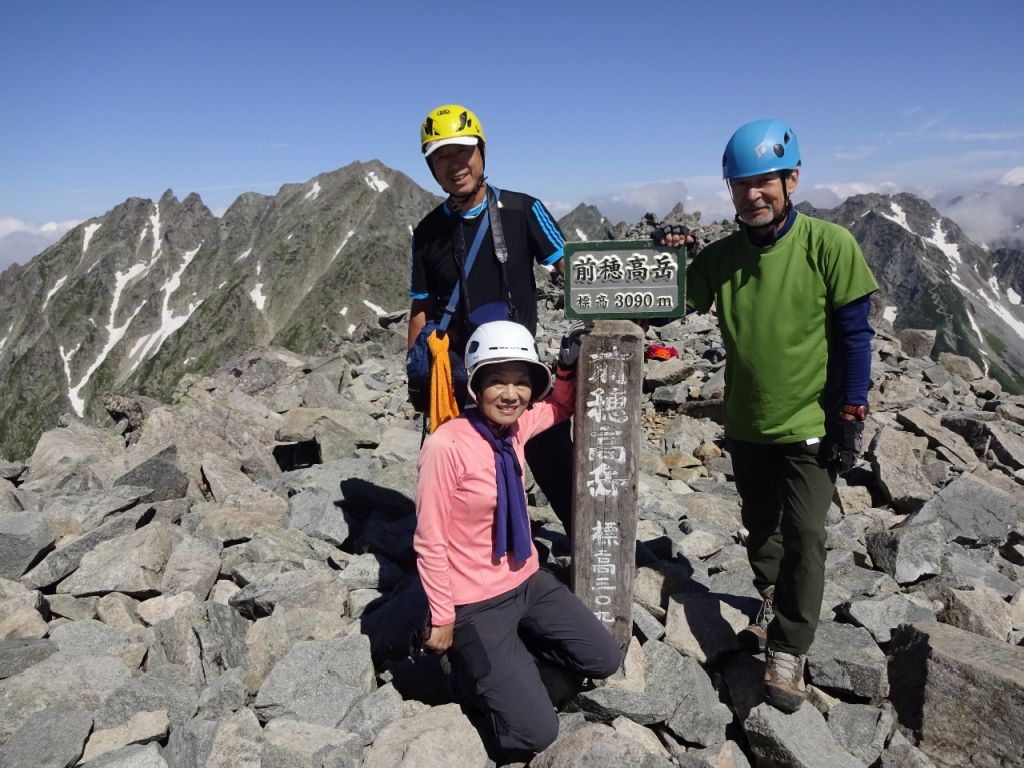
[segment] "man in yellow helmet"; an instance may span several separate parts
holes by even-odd
[[[411,304],[407,346],[411,349],[428,322],[440,323],[449,309],[446,329],[450,349],[459,359],[473,330],[484,321],[503,320],[517,321],[536,335],[537,322],[535,264],[548,265],[561,275],[564,237],[550,213],[539,200],[523,193],[496,189],[485,177],[485,135],[478,117],[464,105],[448,104],[433,109],[420,124],[420,149],[436,181],[448,197],[419,223],[413,234],[410,291]],[[571,515],[571,447],[567,422],[535,437],[526,446],[526,458],[535,478],[568,532]],[[466,382],[455,373],[456,399],[460,410],[467,400]],[[496,231],[503,247],[495,249]]]

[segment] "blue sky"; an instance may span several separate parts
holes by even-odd
[[[181,198],[195,190],[217,214],[244,190],[273,194],[283,183],[298,182],[356,160],[378,159],[430,189],[436,189],[419,154],[418,126],[427,111],[441,103],[460,102],[477,111],[488,138],[488,174],[498,186],[530,192],[561,216],[581,201],[594,202],[613,220],[633,219],[647,209],[663,215],[677,199],[708,217],[728,210],[719,171],[722,147],[738,124],[761,117],[785,118],[799,135],[804,161],[798,198],[829,206],[852,192],[907,190],[929,195],[1002,179],[1024,181],[1024,93],[1018,64],[1024,5],[1017,1],[765,2],[519,2],[456,4],[397,2],[268,2],[252,0],[150,2],[44,0],[0,6],[0,62],[3,108],[0,124],[0,238],[13,233],[54,237],[71,223],[102,214],[129,196],[156,198],[169,186]]]

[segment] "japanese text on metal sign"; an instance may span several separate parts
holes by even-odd
[[[565,310],[568,317],[590,318],[678,317],[684,313],[685,289],[685,262],[680,249],[668,249],[655,245],[650,241],[608,241],[567,244],[565,254]]]
[[[628,470],[625,425],[630,417],[627,402],[627,366],[630,354],[614,349],[589,355],[590,373],[588,380],[591,386],[584,416],[588,423],[593,440],[585,458],[586,486],[591,497],[618,497],[620,489],[626,484]],[[616,589],[616,564],[620,557],[619,521],[603,521],[597,520],[591,530],[592,548],[592,582],[594,613],[604,623],[615,623],[615,613],[610,609]]]

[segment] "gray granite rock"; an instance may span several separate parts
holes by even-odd
[[[333,726],[341,720],[347,712],[361,697],[375,688],[374,672],[368,639],[360,634],[328,641],[310,641],[296,643],[274,667],[262,684],[254,702],[254,710],[264,723],[283,716],[295,716],[307,722]]]
[[[743,723],[743,729],[746,734],[758,765],[764,764],[792,768],[863,768],[863,763],[846,750],[837,742],[821,714],[812,706],[803,706],[791,714],[784,714],[765,703],[753,709]]]
[[[713,664],[722,654],[740,648],[736,634],[749,624],[750,618],[745,612],[735,607],[732,600],[726,596],[706,593],[676,593],[671,596],[667,613],[665,642],[687,656],[691,656],[701,663]]]
[[[148,670],[113,690],[95,712],[95,727],[99,730],[108,729],[125,724],[134,716],[141,712],[166,711],[171,725],[177,726],[187,722],[196,712],[198,704],[198,694],[187,682],[183,669],[168,665]]]
[[[636,766],[640,768],[669,768],[673,764],[667,759],[650,752],[647,746],[605,725],[586,724],[561,738],[530,762],[531,768],[592,768],[597,765],[608,766]]]
[[[327,569],[299,570],[267,576],[250,583],[230,598],[229,604],[247,618],[254,619],[268,615],[278,607],[297,607],[320,608],[344,615],[347,596],[347,585],[337,572]]]
[[[854,599],[843,604],[840,612],[852,622],[868,630],[877,643],[888,643],[894,630],[901,624],[919,621],[935,621],[935,616],[933,612],[901,594],[893,594],[870,598]]]
[[[873,765],[880,756],[895,728],[896,719],[891,707],[877,707],[865,704],[854,704],[841,702],[828,712],[828,725],[837,742],[866,765]]]
[[[890,696],[901,725],[920,735],[919,746],[936,765],[945,768],[973,764],[983,755],[987,765],[1013,765],[1024,752],[1024,649],[939,623],[922,622],[899,627],[889,648]],[[964,717],[966,707],[971,716]]]
[[[301,530],[310,536],[327,541],[339,547],[349,538],[350,528],[343,511],[335,499],[340,494],[318,487],[314,487],[301,491],[288,499],[288,509],[285,519],[285,527],[289,529]]]
[[[57,535],[41,512],[36,511],[0,515],[0,578],[17,579],[55,542]]]
[[[156,502],[185,497],[189,482],[187,475],[179,469],[177,462],[177,446],[171,445],[136,465],[136,466],[113,482],[113,486],[137,486],[150,488],[153,492],[144,500],[148,502]]]
[[[338,728],[286,718],[279,718],[268,723],[263,731],[262,765],[271,765],[277,768],[304,768],[315,765],[322,765],[322,756],[334,752],[343,751],[358,754],[362,746],[361,737]]]
[[[174,544],[182,535],[178,529],[165,523],[155,522],[138,530],[98,544],[93,550],[83,555],[78,569],[57,586],[58,592],[72,594],[76,596],[117,592],[138,596],[148,596],[159,592],[162,570],[172,550]]]
[[[943,489],[911,518],[914,523],[939,522],[946,532],[946,541],[955,541],[968,544],[979,543],[1000,543],[1006,540],[1010,529],[1024,514],[1024,503],[1020,494],[1016,497],[970,474],[963,474]]]
[[[91,713],[82,707],[72,704],[57,704],[30,715],[10,738],[0,746],[0,766],[14,768],[18,766],[37,768],[64,768],[75,764],[82,753],[84,744],[92,728],[93,720]]]
[[[373,745],[365,751],[362,768],[447,768],[454,765],[463,768],[486,768],[490,762],[479,734],[456,704],[434,707],[393,722],[379,733]]]
[[[61,546],[51,552],[21,578],[22,583],[31,588],[38,589],[51,586],[78,568],[84,555],[90,552],[101,543],[129,533],[134,530],[144,512],[143,507],[137,506],[131,510],[111,516],[99,526],[69,542],[61,542]]]
[[[923,577],[940,574],[944,540],[944,531],[941,525],[934,523],[905,525],[885,531],[866,534],[866,547],[875,567],[885,572],[901,584],[913,583]]]
[[[668,729],[686,743],[707,747],[723,743],[726,739],[726,729],[732,720],[732,715],[727,706],[721,702],[709,676],[696,660],[690,657],[679,656],[682,664],[679,674],[673,679],[678,682],[682,698],[675,711],[665,724]]]
[[[14,676],[54,654],[58,649],[57,645],[50,640],[38,638],[13,638],[0,641],[0,680]]]
[[[157,744],[150,743],[143,745],[130,745],[99,756],[88,763],[89,768],[169,768],[168,764],[161,753]],[[230,763],[221,763],[227,768]],[[240,768],[242,764],[235,764]]]
[[[132,671],[118,659],[111,656],[64,658],[58,653],[17,674],[0,682],[0,743],[5,742],[32,714],[56,705],[76,705],[89,713],[99,708],[112,693],[131,678]]]
[[[218,720],[208,720],[197,717],[172,730],[164,752],[171,768],[205,768],[209,766],[222,766],[226,768],[262,768],[262,761],[264,736],[258,720],[250,709],[242,709],[228,717]]]

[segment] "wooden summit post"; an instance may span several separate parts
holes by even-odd
[[[632,610],[635,563],[638,446],[640,439],[640,415],[644,334],[640,327],[629,320],[600,320],[583,340],[578,366],[577,393],[574,428],[574,493],[572,582],[574,592],[606,626],[623,648],[629,641],[632,631]]]
[[[680,317],[685,309],[685,259],[681,249],[668,249],[647,241],[604,241],[566,244],[565,256],[565,316],[597,320],[591,333],[583,337],[577,375],[577,396],[574,421],[574,472],[572,590],[608,628],[623,648],[632,636],[632,612],[635,565],[637,491],[645,333],[632,319]]]

